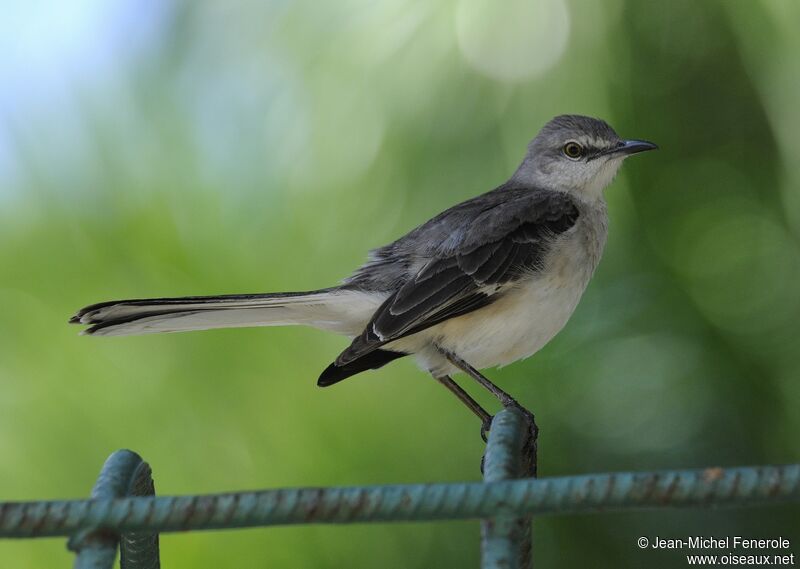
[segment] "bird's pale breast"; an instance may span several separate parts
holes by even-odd
[[[424,349],[422,344],[434,342],[457,354],[476,368],[502,366],[533,355],[555,336],[564,326],[575,309],[599,261],[605,241],[607,226],[605,207],[601,205],[583,213],[581,220],[574,229],[559,237],[548,254],[543,270],[532,273],[504,292],[497,301],[486,307],[460,317],[452,319],[406,339],[407,349],[413,346],[421,366],[438,374],[454,372],[452,366],[431,349]]]

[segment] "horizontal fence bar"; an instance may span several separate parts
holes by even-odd
[[[619,473],[493,482],[287,489],[176,497],[139,497],[108,499],[37,502],[9,502],[0,504],[0,537],[33,537],[66,536],[88,527],[101,528],[116,532],[145,531],[169,532],[297,524],[412,521],[485,518],[503,514],[559,514],[652,508],[706,506],[739,506],[800,500],[800,463],[782,466],[768,466],[632,473]]]

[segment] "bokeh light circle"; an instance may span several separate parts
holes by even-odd
[[[456,10],[456,31],[459,48],[466,61],[476,70],[492,78],[503,81],[518,81],[536,77],[548,70],[560,59],[566,48],[570,30],[570,16],[564,0],[510,0],[506,2],[495,2],[488,0],[461,0]]]

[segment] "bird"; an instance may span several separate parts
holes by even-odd
[[[537,353],[567,324],[599,263],[607,239],[608,219],[604,190],[611,183],[624,160],[634,154],[659,148],[647,140],[621,138],[605,120],[579,115],[560,115],[547,122],[529,144],[521,163],[508,180],[492,190],[452,206],[391,243],[371,251],[367,261],[337,286],[302,292],[117,300],[93,304],[79,310],[69,322],[89,326],[81,333],[93,336],[117,336],[241,327],[305,325],[346,336],[351,342],[321,374],[316,383],[323,388],[407,356],[414,356],[420,368],[444,385],[482,421],[482,436],[490,426],[491,415],[450,377],[462,371],[488,389],[503,405],[524,409],[515,399],[484,376],[479,370],[506,365]]]

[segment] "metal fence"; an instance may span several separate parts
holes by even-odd
[[[560,514],[683,507],[742,506],[779,502],[800,501],[800,464],[735,468],[602,474],[538,479],[529,478],[532,458],[527,419],[515,409],[507,409],[497,414],[490,430],[483,468],[484,482],[317,488],[281,489],[208,495],[155,497],[150,468],[137,454],[123,449],[108,457],[88,500],[0,503],[0,538],[68,537],[68,547],[76,553],[75,568],[111,569],[119,547],[121,569],[152,569],[159,568],[158,533],[179,531],[221,529],[294,524],[380,522],[470,519],[482,519],[482,565],[485,569],[524,568],[531,566],[531,515]]]

